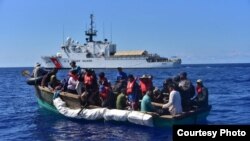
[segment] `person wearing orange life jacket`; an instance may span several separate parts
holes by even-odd
[[[93,69],[85,69],[85,73],[83,77],[84,86],[85,90],[86,91],[88,95],[86,96],[89,101],[89,104],[93,104],[94,105],[98,104],[99,106],[99,103],[98,103],[100,100],[98,92],[98,86],[97,82],[96,75]]]
[[[141,75],[143,76],[139,78],[139,82],[141,83],[139,83],[142,94],[142,98],[146,93],[147,91],[153,88],[152,77],[153,76],[147,75]]]
[[[131,75],[128,75],[127,90],[128,101],[131,109],[133,110],[137,110],[138,109],[139,99],[138,92],[139,94],[139,86],[136,81],[136,80],[133,75],[129,74]]]

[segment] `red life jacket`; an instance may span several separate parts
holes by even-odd
[[[143,80],[145,81],[140,80],[140,87],[143,94],[144,94],[152,87],[152,83],[151,80],[147,79],[149,80]]]
[[[84,84],[87,85],[92,85],[93,83],[93,79],[94,79],[92,75],[88,76],[86,73],[84,76]]]
[[[133,82],[128,81],[127,86],[127,95],[131,94],[133,91],[133,89],[136,79],[132,81]]]

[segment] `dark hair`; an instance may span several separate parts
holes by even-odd
[[[134,77],[131,73],[130,75],[129,73],[128,78],[133,79],[134,79]]]
[[[185,72],[181,72],[180,75],[180,79],[186,79],[187,77],[187,73]]]
[[[175,84],[172,83],[170,84],[166,87],[171,88],[175,89],[176,85],[175,87]]]
[[[77,70],[71,70],[70,73],[74,75],[78,74],[77,73]]]
[[[75,61],[71,61],[70,64],[74,64],[75,66],[76,62]]]
[[[105,73],[104,72],[100,72],[99,74],[99,78],[100,76],[101,78],[105,77]]]

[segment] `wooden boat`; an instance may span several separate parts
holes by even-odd
[[[183,112],[182,114],[173,116],[171,115],[162,115],[160,116],[155,113],[147,112],[145,113],[152,115],[153,119],[153,126],[160,127],[170,127],[176,124],[196,124],[201,122],[205,120],[211,109],[211,105],[206,108],[201,108],[196,110],[192,110],[188,112]],[[35,87],[36,95],[39,105],[47,109],[58,113],[57,109],[53,103],[53,99],[54,93],[46,87],[37,86],[33,86]],[[60,94],[60,98],[65,102],[68,108],[73,109],[79,109],[82,107],[81,104],[80,96],[78,95],[72,94],[65,92],[61,92]],[[98,108],[98,106],[90,105],[85,108],[87,109],[93,109]],[[157,105],[157,103],[152,103],[153,105]]]

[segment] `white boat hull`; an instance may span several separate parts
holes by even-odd
[[[85,58],[81,60],[75,60],[78,66],[79,66],[82,68],[115,68],[119,67],[126,68],[167,68],[176,67],[180,66],[181,62],[147,62],[145,58],[137,59],[126,59],[118,58],[120,59],[108,58],[109,59],[101,58],[95,58],[87,59]],[[44,62],[44,67],[47,68],[70,68],[70,66],[69,64],[71,60],[66,58],[62,58],[42,57],[42,58]]]

